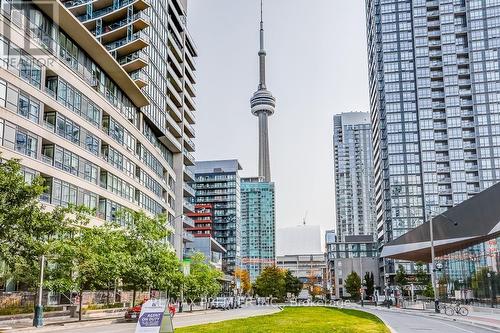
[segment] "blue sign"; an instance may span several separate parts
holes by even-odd
[[[163,317],[163,312],[145,312],[139,319],[139,323],[141,327],[160,327]]]

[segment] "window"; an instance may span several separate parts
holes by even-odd
[[[55,128],[57,134],[75,143],[79,143],[80,139],[80,127],[73,122],[66,118],[58,114],[56,115],[53,113],[46,113],[45,116],[47,122],[53,121],[54,115],[56,118],[55,123],[56,121]]]
[[[84,133],[85,141],[84,139],[85,148],[91,152],[95,155],[99,155],[100,140],[87,131],[85,129]]]
[[[15,150],[23,154],[31,157],[36,158],[37,154],[37,147],[38,141],[37,137],[27,132],[17,129],[16,135]]]
[[[17,113],[27,118],[36,123],[40,122],[39,121],[40,107],[40,103],[36,100],[31,98],[24,93],[22,91],[19,95],[18,108]]]
[[[52,182],[52,201],[51,199],[52,204],[63,206],[68,206],[69,204],[76,205],[77,203],[77,187],[73,185],[58,179],[53,179]]]

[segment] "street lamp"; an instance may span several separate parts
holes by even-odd
[[[390,308],[389,298],[388,294],[389,288],[389,279],[390,275],[389,273],[385,273],[385,295],[386,295],[385,299],[387,304],[387,308]]]
[[[434,242],[433,213],[431,209],[429,209],[429,225],[430,239],[431,261],[431,282],[434,295],[434,299],[435,311],[436,313],[440,313],[439,306],[439,298],[436,281],[436,271],[438,270],[435,263],[435,253]],[[438,214],[451,222],[457,227],[458,223],[444,214],[443,212]],[[405,206],[403,207],[411,209],[413,207]]]
[[[364,279],[362,280],[361,289],[361,305],[363,308],[364,304],[364,288],[366,284],[366,280]]]
[[[40,278],[38,296],[38,301],[36,306],[35,307],[35,312],[33,320],[33,326],[36,327],[42,327],[43,325],[43,304],[42,306],[43,290],[44,271],[45,265],[45,257],[42,253],[40,260]]]
[[[432,268],[431,277],[431,281],[433,288],[434,297],[435,311],[436,313],[440,313],[439,304],[439,297],[436,282],[436,271],[441,268],[436,267],[435,260],[434,237],[433,230],[433,220],[432,211],[430,212],[429,227],[430,231],[431,261]],[[458,223],[447,216],[443,212],[439,215],[450,221],[457,227]]]
[[[493,294],[492,281],[492,275],[488,270],[487,275],[489,287],[489,289],[491,300],[491,308],[494,308],[494,299],[495,299]]]

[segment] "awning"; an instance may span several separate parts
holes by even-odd
[[[500,235],[500,182],[456,206],[433,218],[435,255],[439,256],[469,247]],[[425,223],[385,245],[382,250],[381,257],[413,261],[431,262],[429,224]]]

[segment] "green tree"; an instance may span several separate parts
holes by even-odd
[[[222,272],[218,270],[207,262],[205,256],[201,253],[195,253],[191,256],[190,273],[188,277],[186,277],[185,284],[185,295],[187,299],[191,301],[191,307],[193,301],[205,299],[215,296],[220,292],[221,286],[218,281],[222,276]]]
[[[423,296],[430,298],[434,298],[434,291],[431,282],[428,282],[425,286],[425,288],[422,294],[423,294]]]
[[[180,266],[179,262],[173,258],[173,250],[167,240],[172,231],[166,215],[162,214],[152,217],[141,211],[137,212],[128,209],[120,212],[120,218],[127,222],[123,228],[125,234],[127,246],[127,252],[125,264],[125,268],[122,274],[124,286],[129,289],[133,290],[133,302],[135,305],[136,290],[147,290],[151,288],[156,288],[167,291],[170,294],[180,287],[180,276],[178,273]]]
[[[356,272],[352,271],[347,277],[345,281],[345,288],[347,292],[351,295],[351,298],[356,299],[356,300],[361,298],[360,297],[361,280],[359,276]]]
[[[38,199],[44,192],[44,179],[36,176],[29,184],[25,181],[19,161],[15,159],[0,161],[0,261],[5,265],[2,271],[3,280],[13,279],[22,284],[29,286],[36,286],[39,274],[39,261],[42,254],[47,255],[51,246],[57,235],[65,232],[65,213],[68,209],[60,208],[50,211],[45,210]]]
[[[375,284],[373,272],[366,272],[364,277],[366,289],[366,295],[368,296],[372,296],[374,293],[374,284]]]
[[[285,272],[281,269],[276,266],[271,266],[263,268],[264,269],[256,280],[254,286],[254,293],[260,296],[268,297],[272,296],[278,298],[279,300],[283,300],[286,294],[285,283]]]
[[[303,287],[303,283],[296,277],[292,274],[290,270],[286,270],[285,273],[285,289],[286,293],[290,293],[296,297],[298,296]]]
[[[396,272],[394,280],[396,284],[397,285],[402,288],[403,287],[408,284],[407,274],[403,265],[399,264]]]
[[[424,263],[423,263],[419,261],[415,265],[415,273],[416,283],[420,285],[426,285],[429,283],[430,279],[429,275],[425,269],[424,268]]]

